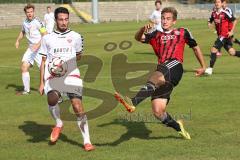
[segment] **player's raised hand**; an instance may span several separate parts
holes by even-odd
[[[43,95],[44,91],[44,84],[40,84],[39,89],[39,91],[40,95]]]
[[[144,28],[145,32],[144,30],[145,33],[150,33],[154,26],[154,23],[149,23],[145,25]]]
[[[205,71],[205,69],[203,68],[197,68],[199,69],[195,69],[195,76],[200,76],[204,75]]]
[[[19,41],[16,41],[15,46],[17,50],[19,47]]]

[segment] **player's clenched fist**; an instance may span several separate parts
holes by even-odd
[[[39,89],[39,91],[40,95],[43,95],[44,91],[44,84],[40,84]]]
[[[196,76],[200,76],[204,75],[205,71],[205,69],[204,68],[200,68],[195,70],[195,74]]]
[[[144,26],[144,31],[145,33],[149,33],[153,30],[154,26],[154,23],[149,23]]]

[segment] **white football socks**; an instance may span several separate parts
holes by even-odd
[[[23,72],[22,75],[22,79],[24,87],[24,91],[29,92],[30,92],[30,76],[29,72]]]
[[[84,145],[88,143],[91,144],[90,140],[89,131],[87,119],[87,117],[84,113],[84,115],[82,115],[79,117],[77,117],[77,123],[80,130],[82,134],[84,142]]]
[[[56,106],[49,106],[49,110],[53,118],[55,119],[56,123],[56,127],[62,127],[63,125],[63,123],[61,119],[60,118],[60,109],[58,104],[54,105]]]

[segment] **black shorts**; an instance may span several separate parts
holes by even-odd
[[[217,40],[215,42],[213,47],[214,47],[220,51],[223,46],[226,51],[228,51],[231,47],[232,49],[233,43],[232,42],[232,38],[231,37],[229,38],[217,38]]]
[[[78,98],[78,99],[82,100],[82,96],[79,95],[74,93],[67,93],[67,95],[70,100],[74,98]]]
[[[165,83],[165,84],[157,88],[156,89],[152,96],[152,100],[159,98],[163,98],[168,100],[168,101],[170,100],[170,96],[174,87],[177,86],[182,77],[183,73],[183,67],[181,63],[176,60],[171,60],[162,64],[158,64],[156,72],[157,71],[161,72],[164,76],[166,82]]]

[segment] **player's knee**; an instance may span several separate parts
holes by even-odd
[[[165,80],[164,75],[160,72],[157,71],[153,73],[148,80],[148,81],[152,83],[157,87],[161,86],[161,85],[165,84]]]
[[[84,113],[83,107],[80,99],[76,98],[72,98],[74,99],[71,99],[71,103],[74,110],[76,114],[80,114],[80,115]]]
[[[28,72],[29,68],[29,65],[28,64],[23,62],[21,66],[21,71],[24,72]]]
[[[211,48],[211,53],[217,53],[218,51],[219,50],[214,47]]]
[[[53,90],[47,93],[47,99],[48,103],[50,106],[54,106],[58,103],[60,96],[61,96],[59,92],[55,90]]]
[[[153,113],[155,117],[159,118],[163,117],[166,111],[165,106],[166,105],[162,105],[158,106],[158,107],[153,109]]]
[[[71,103],[73,107],[79,107],[80,105],[80,101],[77,99],[71,99]]]
[[[230,48],[228,51],[228,52],[231,56],[235,56],[236,51],[235,50],[234,48]]]
[[[162,75],[158,77],[158,81],[157,86],[161,86],[161,85],[165,84],[165,79],[163,73]]]

